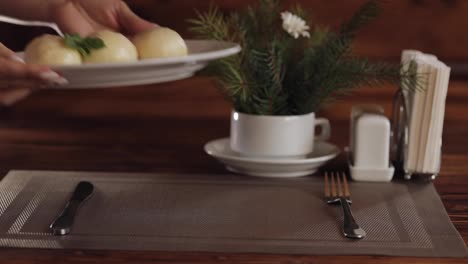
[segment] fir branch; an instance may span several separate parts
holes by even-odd
[[[315,48],[320,46],[324,44],[325,41],[330,38],[330,32],[329,28],[318,25],[317,24],[314,28],[314,29],[308,42],[309,46]]]
[[[250,6],[245,11],[240,13],[242,18],[241,20],[240,29],[245,32],[245,49],[267,49],[268,45],[271,44],[271,38],[277,35],[279,30],[281,30],[281,24],[279,0],[260,0],[256,7]]]
[[[212,4],[209,9],[206,13],[201,13],[196,9],[197,19],[190,19],[187,21],[193,25],[188,30],[196,34],[201,38],[219,40],[228,40],[230,35],[229,28],[223,15],[217,7]]]
[[[398,86],[402,83],[410,83],[418,86],[417,77],[412,69],[404,70],[403,66],[381,62],[371,62],[366,59],[352,57],[341,61],[334,71],[335,78],[330,78],[324,81],[319,89],[315,89],[313,93],[305,103],[300,111],[316,111],[329,100],[337,96],[347,94],[357,88],[364,87],[373,87],[385,85],[393,85]],[[409,85],[406,88],[411,89]]]
[[[330,62],[332,65],[325,65],[331,68],[333,66],[333,62],[336,62],[350,51],[350,45],[356,34],[362,27],[366,25],[372,20],[377,17],[380,11],[380,8],[377,1],[371,0],[362,5],[358,11],[352,16],[352,18],[341,26],[340,33],[337,35],[331,35],[328,40],[328,41],[322,48],[317,51],[319,62],[325,57],[328,59],[324,62]],[[322,68],[324,65],[321,65]]]
[[[210,63],[206,72],[216,76],[219,84],[237,111],[253,114],[270,115],[289,115],[304,114],[316,111],[323,105],[335,98],[362,86],[379,86],[385,84],[397,85],[407,89],[416,89],[419,85],[419,77],[414,65],[404,66],[371,61],[351,56],[351,44],[358,31],[378,15],[380,8],[377,0],[366,2],[341,28],[336,34],[315,24],[310,39],[292,39],[281,27],[281,9],[280,0],[259,0],[258,5],[227,16],[223,15],[216,7],[212,7],[205,13],[197,12],[197,18],[189,21],[193,26],[190,30],[202,38],[233,41],[242,44],[243,49],[240,54]],[[307,12],[299,7],[293,8],[293,12],[303,18],[309,18]]]
[[[240,18],[236,13],[226,18],[215,5],[211,5],[208,11],[204,13],[197,11],[197,18],[187,20],[193,26],[188,29],[201,38],[228,41],[237,41],[241,42],[244,38],[244,33],[240,28]],[[244,75],[242,71],[242,54],[211,62],[204,71],[205,73],[217,76],[217,80],[219,85],[226,93],[235,106],[245,105],[249,104],[250,96],[248,86]]]
[[[265,36],[275,36],[271,33],[275,33],[281,24],[280,13],[281,13],[280,4],[280,0],[260,0],[259,6],[254,13],[258,16],[256,18],[259,22],[257,25],[257,32],[261,34],[268,34]]]
[[[320,104],[322,100],[318,99],[309,99],[316,96],[320,97],[333,95],[333,90],[339,90],[343,89],[340,85],[339,81],[334,82],[333,78],[340,78],[340,61],[352,50],[350,45],[356,33],[361,27],[365,25],[378,15],[379,8],[377,1],[368,1],[358,10],[348,22],[343,24],[338,35],[328,34],[328,38],[323,45],[316,48],[311,47],[305,51],[303,60],[300,62],[298,70],[305,74],[297,79],[299,80],[298,86],[308,87],[308,90],[303,90],[303,88],[296,88],[297,97],[293,100],[297,103],[296,107],[302,111],[310,111],[305,109],[317,109],[316,104]],[[324,95],[317,95],[317,91],[325,88]],[[336,87],[331,84],[336,82]],[[308,105],[313,103],[313,106]]]
[[[257,103],[256,111],[265,114],[271,115],[286,112],[288,108],[287,101],[288,95],[283,83],[285,75],[287,62],[286,64],[289,45],[284,44],[285,40],[274,40],[271,44],[268,50],[264,51],[252,50],[249,54],[248,66],[249,68],[251,83],[251,88],[254,92]]]
[[[341,26],[340,33],[341,36],[350,39],[354,38],[356,34],[362,27],[366,25],[374,19],[380,14],[381,10],[380,6],[377,0],[371,0],[362,5],[349,21]]]
[[[350,45],[356,34],[362,27],[366,25],[372,20],[377,17],[380,11],[380,8],[377,1],[371,0],[362,5],[358,11],[352,16],[352,18],[341,26],[340,33],[336,36],[331,36],[328,41],[322,49],[317,53],[324,52],[319,56],[326,56],[328,62],[336,62],[342,57],[346,55],[350,50]],[[331,67],[334,65],[325,65]]]
[[[250,92],[249,85],[246,80],[246,78],[241,70],[241,62],[239,56],[234,56],[227,58],[211,63],[207,69],[207,72],[209,72],[217,77],[219,83],[222,84],[221,88],[231,97],[233,102],[237,104],[247,104],[251,95]]]
[[[426,78],[420,74],[418,74],[417,66],[416,62],[412,60],[412,61],[405,65],[401,65],[401,69],[400,78],[401,79],[400,86],[404,90],[413,92],[418,91],[423,91],[426,86]]]

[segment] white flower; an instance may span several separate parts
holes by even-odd
[[[300,36],[308,38],[310,38],[310,34],[308,31],[310,28],[303,19],[298,16],[293,14],[290,12],[281,12],[281,17],[283,21],[282,28],[286,31],[292,36],[296,39]]]

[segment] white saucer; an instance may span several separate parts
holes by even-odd
[[[316,172],[318,168],[334,158],[340,153],[340,149],[336,146],[326,142],[316,141],[314,151],[303,158],[280,159],[268,158],[262,158],[246,157],[231,150],[229,138],[224,138],[211,141],[206,144],[204,148],[206,153],[215,158],[225,165],[227,169],[233,172],[254,176],[267,177],[287,178],[304,176],[312,174]]]

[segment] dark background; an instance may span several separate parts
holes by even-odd
[[[434,54],[440,58],[452,64],[465,63],[468,59],[468,1],[458,0],[383,0],[384,11],[379,18],[361,32],[355,43],[355,49],[358,54],[369,56],[373,58],[382,58],[392,60],[398,60],[401,50],[411,48]],[[188,25],[185,19],[194,17],[194,9],[206,10],[212,1],[226,12],[244,7],[256,1],[249,0],[127,0],[126,2],[141,16],[162,25],[170,27],[180,32],[186,37],[191,37],[186,31]],[[336,29],[342,21],[350,17],[365,0],[293,0],[284,2],[291,3],[299,2],[312,13],[315,21],[320,24],[326,24]],[[22,27],[16,27],[0,25],[0,40],[12,48],[18,50],[23,49],[25,44],[34,36],[43,32]]]

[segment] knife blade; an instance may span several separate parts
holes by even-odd
[[[64,209],[61,213],[53,222],[50,227],[54,235],[67,235],[70,231],[74,221],[75,216],[78,210],[85,201],[89,199],[93,192],[94,188],[93,184],[89,182],[81,181],[76,187],[72,196],[68,202]]]

